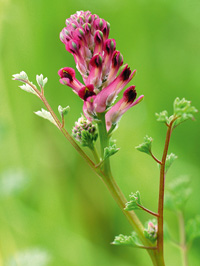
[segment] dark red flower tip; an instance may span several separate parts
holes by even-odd
[[[77,41],[73,39],[74,40],[69,40],[71,41],[67,42],[66,46],[66,50],[71,53],[73,54],[77,54],[79,51],[80,46],[78,42],[79,41]]]
[[[131,74],[130,66],[129,68],[127,64],[126,66],[123,70],[121,74],[122,80],[124,81],[128,80]]]
[[[112,54],[114,51],[116,47],[116,44],[115,39],[107,39],[104,44],[104,51],[108,54]]]
[[[87,100],[87,98],[92,96],[95,95],[94,90],[94,86],[91,84],[90,84],[86,86],[81,88],[78,93],[79,97],[85,101]]]
[[[131,103],[134,102],[135,98],[136,100],[137,94],[137,93],[135,89],[135,86],[131,86],[126,90],[125,91],[123,95],[126,100],[129,104],[130,101]]]
[[[120,67],[123,63],[123,58],[122,54],[118,51],[115,51],[113,54],[112,59],[112,63],[113,67],[115,67],[119,66]]]
[[[66,78],[70,80],[70,82],[72,82],[75,76],[75,72],[74,69],[66,67],[61,69],[58,71],[58,75],[62,78],[60,79],[65,78]]]
[[[95,33],[94,38],[95,43],[100,44],[103,42],[103,33],[99,30],[98,29]]]
[[[97,67],[98,68],[102,66],[102,59],[103,61],[101,54],[97,54],[93,56],[90,61],[90,65],[94,67]]]

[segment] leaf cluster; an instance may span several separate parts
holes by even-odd
[[[115,237],[114,241],[111,243],[114,245],[118,245],[129,246],[136,247],[141,245],[141,244],[137,235],[136,232],[132,232],[130,236],[125,235],[121,234],[120,235]]]
[[[104,148],[104,160],[115,154],[115,153],[119,151],[119,148],[117,148],[116,143],[116,141],[111,139],[110,138],[109,145],[109,146]]]
[[[140,192],[138,191],[137,190],[134,194],[133,192],[128,196],[130,197],[130,201],[126,203],[126,205],[125,210],[128,211],[139,209],[142,209],[138,206],[139,205],[137,204],[142,205],[141,201]]]
[[[145,153],[149,155],[151,155],[151,147],[153,139],[150,137],[148,137],[147,134],[144,138],[144,142],[137,146],[136,148],[137,150]]]

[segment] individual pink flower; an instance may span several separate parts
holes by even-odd
[[[129,109],[137,104],[142,100],[144,96],[142,95],[136,100],[135,101],[137,94],[135,88],[135,86],[131,86],[125,90],[123,94],[123,98],[118,101],[106,114],[106,124],[107,130],[108,132],[111,127],[111,126],[117,124],[117,123],[125,112]]]
[[[83,87],[85,86],[75,78],[75,73],[74,69],[66,67],[61,69],[58,72],[59,76],[61,77],[60,81],[61,83],[70,87],[74,90],[74,92],[78,94],[79,90]]]

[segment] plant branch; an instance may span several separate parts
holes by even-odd
[[[167,131],[166,137],[163,154],[162,158],[162,162],[160,168],[160,178],[159,193],[158,212],[158,233],[157,244],[158,254],[160,261],[162,264],[160,265],[164,265],[164,261],[163,244],[164,237],[163,234],[163,223],[164,219],[163,215],[164,207],[164,197],[165,177],[165,165],[168,151],[170,139],[171,138],[172,128],[174,121],[178,118],[174,118],[170,123],[168,126]]]
[[[162,162],[155,157],[151,151],[151,155],[154,160],[159,164],[162,164]]]
[[[137,203],[136,203],[138,207],[139,207],[150,214],[157,217],[160,216],[158,214],[152,211]]]

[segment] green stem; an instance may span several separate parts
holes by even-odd
[[[184,217],[182,212],[180,210],[178,213],[179,226],[180,230],[180,246],[182,254],[182,258],[183,266],[187,266],[188,265],[187,254],[187,248],[186,241],[185,232]]]
[[[157,262],[157,250],[153,249],[156,248],[149,240],[145,238],[143,233],[144,229],[143,225],[142,224],[137,216],[134,211],[125,211],[124,209],[127,202],[127,200],[117,184],[115,180],[112,175],[111,171],[109,158],[107,158],[104,162],[103,170],[104,174],[104,176],[103,180],[105,184],[112,196],[131,225],[135,231],[138,235],[143,245],[149,247],[147,250],[150,256],[153,263],[153,265],[159,265]],[[101,113],[98,117],[100,121],[98,124],[100,141],[101,151],[101,156],[103,157],[105,147],[108,147],[109,143],[109,137],[107,133],[105,121],[105,114]]]
[[[95,146],[92,147],[94,148],[90,150],[92,151],[96,164],[97,164],[101,161],[100,160],[97,150]]]
[[[99,113],[98,117],[100,121],[99,121],[98,125],[99,133],[100,142],[101,152],[101,156],[103,160],[104,158],[104,149],[109,146],[109,140],[106,128],[105,117],[105,113]],[[104,172],[107,176],[111,175],[110,163],[109,158],[108,158],[104,160],[103,166]]]

